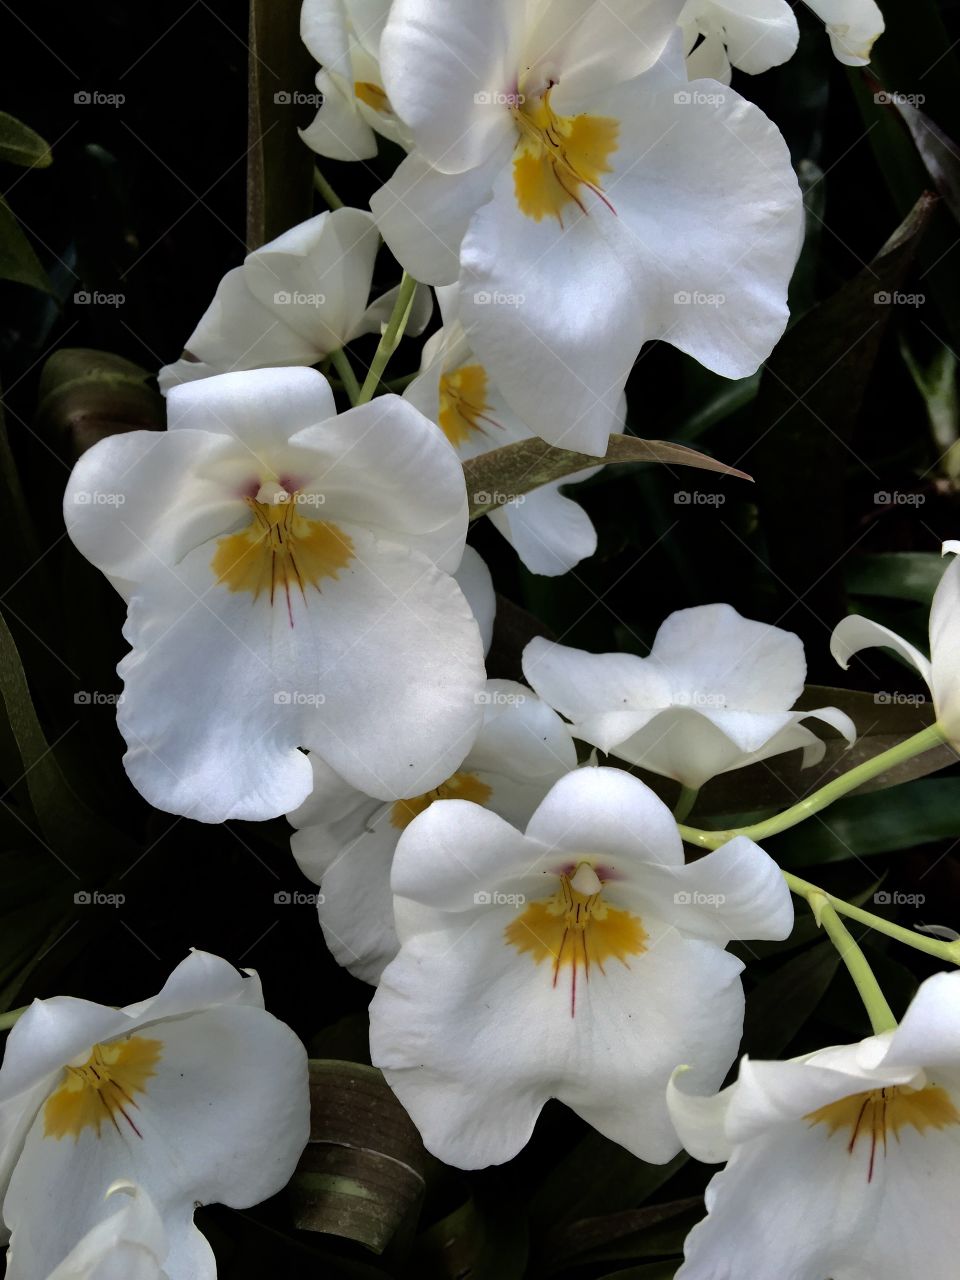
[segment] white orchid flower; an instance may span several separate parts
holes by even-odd
[[[953,559],[948,565],[934,593],[929,620],[930,659],[923,655],[917,648],[888,628],[859,615],[852,615],[842,620],[834,630],[831,640],[831,653],[846,670],[851,658],[863,649],[875,647],[890,648],[915,669],[930,689],[937,718],[948,740],[956,747],[960,747],[960,615],[960,561]],[[942,555],[960,555],[960,541],[947,541],[942,544]]]
[[[595,655],[538,638],[529,643],[522,658],[525,678],[543,699],[571,721],[574,736],[627,761],[696,789],[714,776],[801,747],[805,768],[823,757],[826,744],[801,722],[812,717],[831,726],[852,743],[857,732],[848,715],[833,707],[801,711],[790,710],[804,689],[806,666],[801,640],[794,634],[768,624],[746,619],[728,604],[715,604],[676,611],[662,623],[648,657],[617,653]]]
[[[475,696],[484,687],[483,654],[477,623],[455,581],[468,523],[462,466],[436,426],[398,396],[384,396],[337,416],[331,389],[319,372],[304,368],[227,374],[175,387],[169,392],[167,432],[136,431],[108,437],[81,457],[66,488],[65,517],[70,536],[84,555],[106,573],[129,602],[126,637],[132,648],[118,668],[126,683],[117,721],[127,742],[126,771],[142,794],[158,808],[212,822],[278,816],[302,804],[312,787],[312,768],[301,748],[314,750],[354,786],[387,799],[422,791],[447,779],[469,747],[482,718]]]
[[[686,0],[679,19],[683,34],[690,79],[707,76],[729,84],[732,66],[749,74],[758,74],[789,60],[797,50],[799,30],[793,9],[787,0]],[[875,0],[807,0],[808,6],[825,24],[835,56],[845,65],[862,66],[869,62],[874,42],[884,30],[884,20]]]
[[[379,332],[394,305],[395,289],[368,305],[379,238],[372,215],[359,209],[343,208],[320,214],[288,230],[273,241],[250,253],[242,265],[225,274],[211,303],[187,342],[184,356],[159,370],[158,381],[164,395],[174,385],[226,372],[257,368],[312,365],[363,334]],[[417,289],[407,331],[414,335],[424,330],[433,310],[428,288]]]
[[[460,282],[460,317],[472,348],[522,422],[551,443],[599,456],[620,421],[620,397],[642,343],[661,337],[726,377],[746,377],[767,356],[787,323],[786,290],[802,237],[802,199],[783,138],[761,111],[713,80],[688,83],[679,29],[680,0],[450,0],[441,7],[426,0],[394,0],[381,40],[383,75],[395,109],[408,126],[416,146],[370,203],[386,242],[414,278],[436,284]]]
[[[555,781],[577,766],[573,741],[562,719],[521,684],[507,680],[489,680],[480,698],[484,714],[483,724],[472,749],[448,779],[421,795],[387,804],[358,792],[314,756],[314,790],[304,806],[287,817],[297,829],[290,844],[301,871],[322,888],[319,915],[326,942],[335,959],[359,978],[375,985],[398,949],[389,876],[399,836],[417,816],[439,800],[453,798],[480,804],[515,825],[524,825]]]
[[[461,564],[453,576],[460,588],[477,622],[485,655],[489,652],[492,641],[497,608],[496,594],[489,569],[480,554],[470,545],[465,545]]]
[[[32,1280],[49,1275],[90,1232],[100,1230],[99,1241],[122,1228],[104,1191],[116,1178],[135,1182],[155,1205],[167,1242],[162,1268],[170,1280],[214,1280],[214,1254],[192,1220],[195,1206],[217,1202],[244,1209],[278,1192],[290,1178],[310,1133],[306,1051],[291,1030],[265,1011],[258,977],[244,976],[219,957],[194,951],[174,970],[158,995],[119,1010],[67,996],[35,1001],[11,1029],[0,1076],[0,1182],[3,1220],[11,1235],[6,1274],[9,1280]],[[147,1249],[160,1249],[156,1229],[148,1227]]]
[[[666,1109],[665,1090],[671,1071],[683,1061],[719,1086],[737,1051],[743,1016],[742,963],[722,949],[733,938],[785,938],[794,916],[784,879],[768,855],[743,836],[685,867],[681,839],[669,811],[642,782],[623,771],[587,766],[557,781],[522,832],[488,809],[462,800],[438,800],[405,829],[397,846],[392,880],[401,950],[386,970],[370,1007],[372,1057],[416,1124],[429,1150],[448,1164],[470,1169],[508,1160],[526,1144],[544,1102],[556,1097],[605,1135],[646,1161],[666,1162],[680,1149]]]
[[[535,434],[519,420],[494,385],[483,363],[474,354],[456,314],[457,291],[454,286],[441,286],[436,291],[444,324],[424,345],[420,374],[406,389],[403,396],[439,425],[463,461],[509,444],[533,438]],[[561,487],[588,479],[600,469],[590,468],[541,486],[507,503],[492,505],[487,518],[515,549],[530,572],[553,576],[565,573],[596,550],[597,534],[589,517],[579,505],[561,492]],[[626,407],[622,400],[618,431],[623,429]]]
[[[774,1277],[778,1280],[896,1280],[916,1276],[931,1280],[955,1280],[960,1233],[956,1211],[958,1157],[960,1153],[960,973],[937,974],[923,982],[899,1028],[854,1044],[831,1047],[790,1062],[742,1060],[737,1082],[714,1097],[696,1096],[683,1071],[669,1087],[669,1108],[683,1143],[694,1156],[709,1163],[729,1161],[706,1190],[707,1218],[690,1233],[677,1280],[726,1280],[730,1277]]]
[[[93,1227],[50,1274],[47,1280],[170,1280],[162,1265],[167,1252],[167,1242],[162,1220],[149,1196],[135,1184],[118,1179],[108,1189],[106,1195],[114,1212]]]
[[[303,140],[316,154],[341,161],[369,159],[377,155],[377,133],[402,146],[408,145],[406,130],[394,113],[382,81],[379,60],[379,42],[392,0],[304,0],[301,11],[301,38],[312,56],[322,65],[315,82],[324,97],[312,124],[299,132]]]

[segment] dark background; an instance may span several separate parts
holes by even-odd
[[[11,728],[0,727],[0,881],[4,1007],[63,991],[116,1005],[151,994],[192,945],[260,970],[269,1008],[300,1032],[316,1056],[363,1059],[366,990],[326,956],[311,906],[276,905],[277,891],[309,888],[290,859],[285,822],[209,828],[148,809],[126,782],[112,708],[95,700],[120,691],[114,668],[123,653],[121,601],[64,538],[59,499],[78,444],[67,423],[37,415],[40,375],[50,352],[65,347],[101,348],[153,371],[177,356],[224,272],[242,261],[246,234],[248,15],[243,4],[173,3],[0,6],[0,103],[53,145],[54,164],[42,172],[0,167],[0,184],[51,278],[54,295],[0,283],[0,381],[6,393],[6,426],[29,517],[8,508],[0,557],[0,608],[15,638],[47,744],[91,822],[39,814]],[[922,365],[960,346],[960,230],[943,202],[932,212],[912,262],[899,261],[896,289],[923,301],[877,305],[872,296],[888,277],[870,263],[922,192],[935,187],[895,109],[874,102],[876,86],[835,62],[819,22],[800,5],[801,51],[787,67],[733,82],[778,122],[811,189],[810,235],[794,284],[794,328],[759,385],[730,413],[721,408],[729,387],[665,345],[647,347],[630,382],[630,428],[644,437],[681,439],[755,474],[758,484],[658,467],[609,472],[577,492],[600,531],[599,553],[561,581],[529,576],[491,528],[475,526],[471,539],[489,560],[499,591],[570,645],[643,652],[670,610],[724,598],[748,615],[791,627],[805,638],[811,678],[819,684],[924,693],[910,673],[879,654],[844,676],[828,657],[829,631],[849,607],[869,613],[925,645],[925,622],[941,539],[960,536],[957,489],[900,349],[905,342]],[[578,1119],[551,1107],[530,1147],[511,1167],[466,1179],[436,1172],[419,1228],[443,1218],[470,1190],[493,1237],[526,1240],[525,1196],[540,1185],[528,1265],[519,1245],[497,1274],[540,1274],[555,1215],[593,1215],[633,1208],[643,1192],[618,1149],[587,1136]],[[838,832],[852,851],[817,874],[841,892],[866,892],[874,883],[925,896],[924,921],[957,925],[960,782],[949,773],[905,786],[906,799],[816,824],[804,852],[816,863]],[[760,1050],[775,1054],[866,1031],[845,975],[836,976],[806,931],[753,968]],[[921,109],[951,137],[960,137],[956,9],[900,0],[884,6],[888,26],[872,70],[889,89],[926,98]],[[250,1219],[218,1210],[206,1215],[227,1275],[261,1274],[267,1255],[280,1274],[402,1274],[409,1244],[351,1271],[363,1251],[327,1240],[271,1234],[271,1208]],[[898,1009],[931,965],[914,953],[875,944],[872,953]],[[373,164],[324,164],[324,173],[348,203],[363,204],[397,159],[386,152]],[[568,1196],[544,1178],[572,1150],[597,1195]],[[563,1274],[602,1275],[658,1253],[656,1247],[568,1269]],[[119,907],[74,906],[74,893],[99,887],[125,896]],[[704,1172],[685,1170],[668,1186],[667,1198],[698,1193]],[[117,306],[76,303],[82,290],[123,296]],[[117,106],[77,103],[77,93],[123,94]],[[312,110],[289,107],[278,128],[307,124]],[[502,635],[498,660],[507,675],[517,635]],[[408,344],[391,372],[413,370],[418,347]],[[378,284],[391,285],[399,273],[384,257]],[[845,307],[830,301],[862,272]],[[957,183],[956,159],[946,148],[946,179]],[[889,908],[905,924],[917,923],[915,910]]]

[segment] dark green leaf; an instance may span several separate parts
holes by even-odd
[[[782,1054],[806,1021],[816,1009],[835,976],[840,960],[839,953],[830,941],[825,940],[791,958],[750,992],[747,1000],[741,1052],[757,1057],[774,1058]]]
[[[44,365],[40,382],[38,402],[38,424],[64,442],[72,456],[76,457],[103,437],[135,429],[162,429],[165,421],[165,403],[157,390],[147,385],[151,375],[135,364],[119,356],[95,350],[65,348],[53,354]]]
[[[50,282],[36,254],[6,201],[0,195],[0,279],[27,285],[48,293],[52,293]]]
[[[36,132],[8,113],[0,111],[0,160],[24,167],[44,168],[50,165],[53,157],[50,147]]]
[[[620,1258],[631,1259],[676,1253],[690,1228],[703,1212],[702,1198],[697,1196],[642,1208],[578,1220],[558,1227],[551,1232],[540,1259],[541,1266],[548,1273],[588,1261],[612,1260]],[[676,1225],[672,1220],[683,1217],[684,1221]]]
[[[528,1243],[525,1219],[516,1204],[472,1196],[466,1202],[433,1226],[418,1239],[413,1251],[410,1270],[417,1275],[446,1280],[521,1280],[527,1273]]]
[[[935,590],[943,575],[946,561],[935,552],[885,552],[860,555],[850,562],[846,573],[848,590],[853,594],[877,596],[918,602],[929,608]]]
[[[637,1159],[621,1147],[597,1133],[590,1133],[577,1144],[570,1153],[555,1165],[537,1190],[530,1203],[531,1220],[543,1231],[557,1224],[605,1212],[636,1208],[664,1184],[687,1162],[687,1154],[681,1153],[666,1165],[653,1165]]]

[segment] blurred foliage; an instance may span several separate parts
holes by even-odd
[[[312,90],[312,67],[296,39],[297,3],[212,6],[179,0],[69,8],[38,0],[1,42],[0,168],[11,203],[0,201],[0,380],[5,388],[6,430],[0,429],[0,493],[6,517],[0,572],[0,885],[0,1007],[63,991],[116,1005],[146,996],[193,944],[260,970],[269,1007],[303,1037],[313,1051],[314,1136],[288,1193],[246,1214],[207,1208],[197,1217],[218,1253],[221,1276],[509,1280],[519,1276],[667,1280],[710,1172],[681,1156],[663,1169],[644,1165],[551,1103],[529,1145],[509,1166],[466,1175],[427,1157],[365,1055],[365,1010],[370,993],[325,954],[312,907],[282,902],[292,889],[309,890],[289,855],[285,822],[206,827],[148,809],[125,780],[115,719],[123,603],[65,539],[59,505],[71,462],[103,433],[162,424],[152,373],[177,355],[223,274],[256,245],[322,205],[311,191],[311,160],[296,136],[314,109],[275,96]],[[864,735],[852,754],[832,738],[824,761],[804,774],[791,756],[709,783],[692,818],[707,824],[774,810],[930,720],[916,675],[880,652],[842,674],[829,657],[828,634],[847,608],[867,613],[925,646],[926,609],[940,572],[939,542],[960,533],[956,465],[960,234],[956,225],[959,13],[926,0],[894,0],[871,72],[849,71],[833,61],[820,23],[800,8],[801,48],[793,62],[761,77],[734,80],[784,131],[805,190],[808,234],[792,288],[793,327],[761,375],[728,384],[662,343],[647,349],[628,386],[631,432],[697,450],[755,477],[757,483],[669,465],[611,467],[576,490],[601,535],[598,553],[560,581],[530,576],[486,521],[475,520],[470,538],[490,563],[502,599],[490,670],[514,676],[525,639],[540,632],[589,649],[643,652],[671,610],[725,598],[748,616],[788,625],[804,636],[812,681],[805,705],[845,705]],[[771,854],[900,923],[955,927],[960,919],[960,779],[938,755],[770,842]],[[788,942],[742,948],[748,992],[746,1045],[754,1055],[792,1054],[868,1030],[835,954],[802,913]],[[898,1013],[934,962],[872,938],[869,956]],[[399,158],[387,144],[374,162],[324,165],[324,176],[347,202],[363,205]],[[396,377],[417,368],[419,344],[407,343],[390,369]],[[383,253],[375,287],[393,286],[399,273]],[[359,368],[372,356],[372,339],[355,343]],[[90,903],[94,889],[114,894],[116,907]],[[924,100],[902,110],[889,94]]]

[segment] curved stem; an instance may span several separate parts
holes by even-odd
[[[400,342],[406,325],[417,284],[416,280],[404,271],[392,313],[377,348],[355,404],[363,404],[372,399],[379,385],[384,369]]]
[[[699,792],[699,788],[682,785],[681,790],[673,810],[673,816],[679,824],[689,815],[695,805]]]
[[[842,922],[838,913],[825,895],[814,892],[807,898],[819,925],[823,927],[847,968],[856,986],[870,1019],[874,1034],[879,1034],[897,1027],[897,1022],[870,966],[862,951]]]
[[[343,207],[343,202],[315,164],[313,171],[313,184],[315,189],[325,202],[330,210],[335,210]]]
[[[746,827],[721,831],[706,831],[680,826],[680,832],[685,841],[709,849],[716,848],[738,835],[745,835],[756,841],[778,834],[798,824],[863,784],[903,762],[946,741],[945,733],[938,722],[885,751],[875,756],[836,778],[798,803],[769,819]]]
[[[960,941],[945,941],[903,927],[834,896],[816,885],[786,871],[781,871],[782,875],[791,891],[809,901],[813,895],[824,899],[838,914],[857,921],[895,940],[947,962],[960,965]]]
[[[344,349],[340,348],[331,353],[330,359],[338,374],[352,406],[358,404],[361,391],[360,385],[348,356]]]

